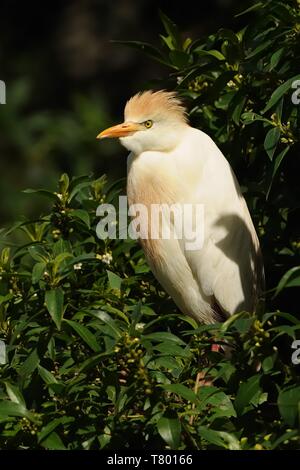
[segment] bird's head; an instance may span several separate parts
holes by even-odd
[[[121,143],[130,151],[137,155],[146,151],[169,151],[175,148],[180,140],[181,133],[186,129],[187,123],[187,114],[184,106],[175,92],[159,91],[147,91],[139,93],[132,97],[126,104],[124,112],[124,122],[103,131],[96,137],[100,139],[105,138],[120,138]]]

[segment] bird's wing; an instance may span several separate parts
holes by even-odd
[[[211,139],[199,131],[195,131],[187,144],[187,149],[190,161],[185,158],[177,162],[179,168],[184,168],[183,164],[193,170],[192,176],[187,175],[189,199],[193,201],[194,205],[202,205],[204,213],[202,225],[195,230],[203,230],[203,247],[194,249],[187,249],[187,237],[183,238],[181,245],[190,268],[206,296],[211,297],[211,304],[216,306],[216,311],[221,310],[226,317],[241,310],[254,311],[262,276],[262,265],[257,236],[245,201],[241,194],[239,186],[228,162]],[[198,173],[194,168],[199,168]]]

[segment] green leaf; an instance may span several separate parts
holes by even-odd
[[[275,160],[270,181],[266,194],[266,199],[268,199],[273,183],[275,176],[284,158],[290,149],[290,146],[286,146],[276,157]]]
[[[220,51],[216,50],[205,50],[200,47],[195,49],[194,52],[201,56],[201,55],[206,56],[210,56],[220,61],[224,61],[225,59],[225,57]]]
[[[241,117],[245,124],[251,124],[256,121],[261,121],[270,124],[272,124],[272,122],[264,117],[256,113],[252,112],[244,112]]]
[[[265,113],[275,105],[283,95],[292,90],[291,86],[293,82],[300,79],[300,75],[298,74],[289,79],[278,87],[272,94],[270,99],[265,107],[262,112],[263,114]]]
[[[173,334],[168,332],[156,332],[146,335],[144,335],[142,339],[145,340],[155,341],[160,342],[169,342],[171,341],[176,343],[180,345],[187,345],[182,340]]]
[[[177,359],[172,357],[173,356],[160,356],[156,358],[155,359],[154,361],[156,368],[163,368],[167,370],[172,372],[172,373],[179,368],[180,365],[178,360]]]
[[[32,273],[32,283],[35,284],[39,282],[43,276],[44,273],[46,269],[46,263],[44,262],[38,262],[33,266]]]
[[[234,406],[238,414],[238,415],[242,415],[247,409],[251,403],[257,396],[259,394],[261,394],[260,381],[261,375],[256,375],[251,377],[240,385],[235,399]]]
[[[226,449],[226,445],[219,432],[209,428],[203,426],[199,426],[197,429],[199,434],[201,438],[205,439],[206,441],[219,447],[225,447]]]
[[[245,90],[240,89],[236,94],[230,102],[229,107],[229,113],[231,113],[234,123],[238,125],[239,123],[240,117],[245,105],[246,101],[247,101],[247,97],[245,94]]]
[[[300,285],[300,266],[295,266],[286,272],[280,280],[277,286],[274,296],[275,298],[283,289],[291,287],[299,287]]]
[[[73,217],[77,218],[82,221],[83,221],[85,225],[89,228],[90,228],[90,217],[88,212],[84,210],[80,209],[75,209],[71,211],[70,210],[70,215]]]
[[[105,358],[111,356],[113,356],[114,352],[113,350],[109,350],[102,353],[99,353],[92,356],[85,360],[80,366],[78,370],[79,373],[82,372],[92,369],[97,365]]]
[[[264,147],[271,161],[272,161],[274,154],[276,150],[277,146],[281,133],[279,128],[278,127],[274,127],[270,129],[266,135],[264,142]]]
[[[95,336],[92,334],[88,328],[72,320],[69,320],[65,319],[64,322],[71,326],[71,327],[83,340],[94,352],[98,352],[100,351],[100,347]]]
[[[167,391],[172,392],[178,395],[185,400],[195,403],[198,401],[197,398],[196,393],[195,395],[194,391],[182,384],[168,384],[164,385],[161,385],[162,388]]]
[[[52,319],[56,325],[59,331],[61,328],[61,324],[64,312],[64,294],[63,290],[59,287],[58,287],[45,292],[45,302],[47,309],[50,314]]]
[[[63,174],[62,174],[59,180],[59,190],[64,196],[67,192],[69,187],[69,176],[65,173]]]
[[[122,311],[114,307],[113,307],[109,304],[108,304],[105,306],[106,312],[113,314],[113,315],[118,317],[125,321],[129,326],[130,322],[126,314]]]
[[[220,330],[222,333],[227,331],[236,321],[245,316],[245,313],[243,312],[239,312],[230,316],[225,322],[220,325]]]
[[[175,46],[173,42],[172,37],[168,36],[160,35],[161,40],[165,43],[170,50],[171,53],[175,48]]]
[[[270,61],[270,65],[268,69],[270,71],[272,71],[277,66],[281,59],[285,51],[285,49],[286,48],[282,47],[280,48],[272,54]]]
[[[71,181],[70,188],[70,194],[68,198],[68,203],[70,203],[77,195],[80,191],[91,186],[91,181],[83,181],[75,186],[74,188]],[[78,179],[80,178],[79,176]]]
[[[274,166],[272,176],[272,180],[276,174],[281,163],[283,159],[290,149],[290,148],[288,145],[287,147],[283,149],[277,157],[276,157]]]
[[[26,378],[30,376],[37,367],[39,363],[40,359],[36,347],[30,354],[27,358],[22,364],[19,369],[19,373],[22,377]]]
[[[232,43],[236,45],[237,44],[239,43],[239,39],[237,35],[231,30],[229,29],[222,28],[217,33],[219,38],[225,39]]]
[[[280,444],[285,441],[289,441],[292,438],[298,436],[299,432],[296,428],[295,430],[285,432],[274,442],[272,444],[271,450],[276,449],[279,445]]]
[[[263,52],[274,43],[273,42],[272,40],[267,40],[265,43],[261,44],[249,53],[246,57],[247,61],[248,60],[251,58],[253,58],[259,55]],[[258,56],[257,59],[258,61]]]
[[[202,390],[209,387],[201,387],[199,393],[198,392],[200,404],[207,407],[209,405],[212,415],[211,422],[215,419],[219,417],[236,417],[236,412],[232,402],[227,394],[217,389],[213,391],[214,392],[205,397],[202,397]]]
[[[279,327],[270,328],[269,332],[278,332],[278,334],[274,337],[274,341],[279,337],[283,335],[287,335],[291,337],[292,339],[296,339],[296,334],[298,329],[299,331],[300,327],[300,323],[297,323],[299,324],[295,326],[283,325],[277,326]]]
[[[150,44],[144,42],[138,41],[126,40],[128,41],[119,41],[113,40],[112,42],[114,43],[123,45],[135,48],[142,51],[150,57],[155,60],[165,65],[171,66],[171,65],[164,57],[159,50]]]
[[[169,55],[171,62],[179,69],[183,68],[188,65],[189,61],[189,55],[182,51],[174,50],[175,51],[171,51]]]
[[[161,343],[153,347],[156,350],[164,354],[168,354],[173,356],[184,357],[190,357],[191,353],[188,349],[184,349],[180,347],[175,343],[173,341],[169,341],[167,342]]]
[[[49,191],[41,189],[36,190],[34,189],[27,189],[22,191],[27,194],[37,194],[47,198],[50,199],[55,202],[59,202],[60,201],[59,197],[55,194]]]
[[[0,403],[0,419],[6,418],[10,416],[22,416],[22,417],[27,415],[27,411],[25,406],[22,404],[11,401],[6,400],[2,400]]]
[[[81,175],[83,176],[73,177],[69,185],[69,189],[70,195],[72,191],[80,185],[82,184],[86,184],[89,186],[91,185],[92,181],[90,176],[88,175]]]
[[[59,270],[60,271],[64,269],[69,263],[65,263],[66,260],[70,258],[72,258],[73,263],[71,264],[75,264],[74,261],[73,256],[72,254],[68,252],[63,252],[65,253],[60,253],[60,254],[56,256],[53,262],[53,272],[55,276]]]
[[[64,425],[68,423],[76,421],[74,417],[70,417],[64,416],[66,417],[56,418],[51,421],[46,425],[42,427],[41,431],[38,434],[38,442],[40,443],[51,433],[60,425]]]
[[[44,381],[47,385],[54,383],[58,383],[58,382],[52,373],[43,367],[39,365],[38,366],[38,371],[40,376]]]
[[[214,430],[204,426],[200,426],[196,429],[198,429],[199,435],[208,442],[215,445],[219,447],[225,448],[229,450],[240,450],[240,444],[238,439],[234,435],[227,432]]]
[[[274,364],[276,359],[276,355],[274,354],[269,356],[268,356],[263,359],[262,364],[262,368],[265,374],[273,370]]]
[[[278,400],[278,405],[280,413],[285,423],[291,426],[299,426],[300,420],[299,421],[300,415],[300,386],[294,387],[283,390],[279,393]]]
[[[36,245],[28,247],[28,251],[30,255],[34,260],[38,262],[42,262],[46,263],[48,261],[49,257],[47,253],[44,249],[44,248],[37,244]]]
[[[283,318],[288,321],[295,325],[298,325],[299,323],[299,319],[295,316],[285,312],[275,311],[276,312],[271,312],[264,314],[263,319],[264,323],[272,317],[279,316],[277,317]]]
[[[7,381],[4,382],[6,389],[6,391],[11,401],[19,404],[25,407],[26,407],[24,398],[21,392],[18,388],[17,386],[13,385]]]
[[[157,423],[157,428],[160,435],[163,439],[172,449],[176,449],[179,447],[181,438],[181,426],[180,422],[178,418],[168,418],[164,416],[159,419]]]
[[[261,2],[259,2],[255,4],[239,13],[235,15],[235,19],[236,18],[240,16],[244,15],[250,12],[254,11],[258,9],[260,9],[265,5]]]
[[[98,311],[91,311],[90,313],[97,318],[107,325],[108,325],[111,330],[112,330],[113,334],[114,337],[118,337],[121,336],[121,331],[118,327],[116,323],[106,312],[100,310]]]
[[[121,289],[122,279],[121,277],[116,274],[106,269],[108,277],[109,285],[112,289],[116,289],[119,290]]]
[[[43,441],[41,444],[44,448],[51,450],[66,450],[66,448],[58,434],[55,432],[53,432],[47,436]]]
[[[159,16],[164,26],[166,32],[171,39],[171,43],[174,49],[179,48],[180,44],[180,37],[178,29],[175,23],[165,14],[160,10],[159,11]]]

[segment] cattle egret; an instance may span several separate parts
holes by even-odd
[[[202,246],[192,250],[188,249],[185,238],[155,239],[150,237],[140,240],[147,260],[155,276],[183,313],[191,316],[201,323],[208,324],[224,320],[231,315],[241,311],[255,312],[262,294],[264,281],[263,267],[257,235],[246,204],[235,176],[228,162],[211,138],[207,134],[188,125],[186,109],[175,92],[159,91],[147,91],[136,94],[126,103],[123,123],[109,128],[100,133],[96,138],[120,138],[120,143],[130,151],[128,159],[127,193],[129,204],[143,204],[148,208],[154,204],[161,204],[202,205],[204,213],[201,229],[203,233]]]

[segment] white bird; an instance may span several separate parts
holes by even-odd
[[[207,134],[188,125],[186,109],[175,92],[160,91],[142,91],[126,102],[124,123],[109,128],[100,133],[96,138],[120,138],[120,143],[130,151],[128,159],[127,193],[129,205],[138,203],[150,208],[154,204],[191,204],[194,210],[200,203],[205,210],[201,228],[203,232],[203,246],[194,250],[187,249],[187,238],[153,239],[148,229],[149,239],[140,239],[146,258],[154,275],[184,314],[192,316],[199,322],[207,324],[222,321],[234,314],[241,311],[255,312],[262,294],[264,282],[263,266],[258,238],[246,204],[235,176],[228,162],[211,138]]]

